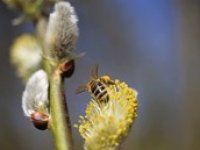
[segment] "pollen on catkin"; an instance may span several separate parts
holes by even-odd
[[[137,91],[131,88],[124,82],[118,80],[114,80],[115,84],[113,85],[108,85],[107,89],[109,96],[109,102],[103,103],[93,98],[89,103],[86,109],[86,115],[80,117],[79,123],[77,126],[82,137],[84,138],[85,144],[84,146],[85,150],[112,150],[116,148],[127,134],[137,115],[136,110],[137,112]]]

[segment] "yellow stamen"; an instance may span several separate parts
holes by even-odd
[[[136,113],[137,109],[137,91],[129,87],[126,83],[115,80],[113,85],[107,85],[107,89],[109,97],[109,101],[105,103],[100,102],[99,100],[93,99],[90,101],[86,109],[86,113],[85,117],[81,117],[78,127],[81,135],[85,141],[85,150],[112,150],[116,148],[120,143],[123,137],[127,135],[129,130],[137,115]]]

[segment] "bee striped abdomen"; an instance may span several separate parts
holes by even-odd
[[[91,92],[93,96],[96,100],[104,101],[108,101],[108,95],[105,85],[99,81],[95,81],[91,82]]]

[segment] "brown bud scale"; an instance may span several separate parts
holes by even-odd
[[[40,130],[44,130],[48,128],[49,116],[50,115],[45,114],[42,112],[35,112],[31,114],[31,120],[33,124],[36,128]]]
[[[60,65],[59,68],[61,72],[62,77],[66,77],[67,78],[71,77],[74,72],[75,68],[75,65],[74,60],[70,60],[69,62],[66,62]]]

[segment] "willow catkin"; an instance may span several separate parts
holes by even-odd
[[[78,20],[75,12],[73,7],[71,6],[69,2],[59,2],[55,5],[54,12],[50,14],[50,17],[47,29],[46,37],[45,42],[45,48],[49,50],[50,52],[49,56],[48,57],[59,60],[64,58],[65,60],[68,56],[70,58],[73,53],[72,51],[76,48],[75,47],[79,33],[77,24]]]

